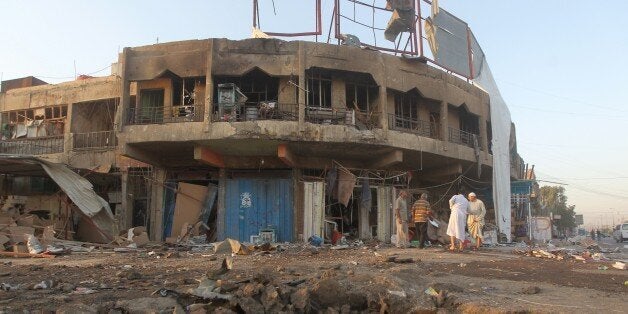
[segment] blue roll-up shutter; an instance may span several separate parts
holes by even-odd
[[[227,180],[226,191],[226,208],[225,237],[236,239],[243,242],[250,242],[250,236],[259,234],[260,229],[271,228],[276,229],[277,242],[292,242],[293,220],[293,192],[291,179],[233,179]]]

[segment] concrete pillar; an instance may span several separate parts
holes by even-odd
[[[378,95],[379,99],[379,106],[381,114],[380,119],[380,124],[383,130],[387,130],[389,129],[388,120],[389,122],[388,100],[387,89],[384,83],[380,83]]]
[[[381,113],[380,120],[380,124],[382,128],[385,132],[389,129],[388,121],[388,113],[389,115],[388,106],[388,101],[386,76],[386,67],[384,63],[383,59],[380,54],[379,59],[381,65],[381,69],[379,82],[379,90],[378,94],[379,100],[379,108]]]
[[[72,123],[73,117],[73,108],[74,104],[68,104],[67,109],[66,123],[64,129],[64,156],[69,164],[70,162],[70,157],[72,152],[73,144],[73,140],[71,130]]]
[[[479,145],[480,145],[482,151],[487,152],[488,152],[488,140],[487,123],[483,116],[479,116],[481,117],[478,117],[479,122],[479,131],[480,141]]]
[[[344,80],[337,77],[332,77],[332,83],[331,90],[332,102],[331,104],[333,109],[342,109],[349,108],[353,109],[353,104],[345,104],[346,98],[346,83]]]
[[[442,100],[440,106],[440,129],[441,139],[444,143],[449,141],[448,118],[448,104],[446,100]]]
[[[220,241],[225,238],[226,206],[226,168],[220,168],[219,171],[218,194],[217,199],[217,217],[216,221],[217,235],[217,240]]]
[[[204,117],[204,132],[209,132],[209,126],[210,126],[213,114],[213,94],[214,86],[212,77],[213,59],[213,39],[209,39],[207,46],[206,69],[205,101],[205,107],[206,113]]]
[[[303,42],[299,41],[298,71],[299,83],[298,81],[299,87],[298,95],[299,124],[300,128],[304,127],[305,119],[305,105],[307,97],[306,93],[307,87],[306,81],[305,66],[306,61],[305,58],[305,48]]]
[[[297,241],[307,239],[299,239],[299,234],[303,235],[303,223],[304,219],[303,215],[304,211],[303,206],[303,195],[302,191],[299,186],[301,177],[301,169],[293,168],[292,170],[293,202],[292,206],[293,210],[293,239]]]
[[[151,182],[151,195],[149,208],[150,210],[150,239],[154,241],[162,241],[163,227],[164,188],[167,173],[166,169],[154,167],[153,172],[153,179]]]
[[[122,212],[116,214],[120,220],[118,223],[120,230],[128,230],[131,226],[133,210],[132,203],[129,199],[129,189],[128,178],[129,178],[127,169],[123,169],[121,172],[121,208]]]
[[[127,67],[130,50],[128,47],[125,47],[119,59],[120,69],[121,85],[120,92],[121,90],[120,98],[120,102],[116,114],[114,124],[114,130],[121,132],[123,131],[123,127],[128,118],[127,117],[130,106],[130,83],[127,77]]]
[[[446,143],[449,142],[449,136],[448,107],[447,98],[448,85],[446,76],[443,75],[442,80],[443,78],[443,87],[442,98],[440,106],[440,126],[441,140]],[[447,145],[444,145],[446,150]]]

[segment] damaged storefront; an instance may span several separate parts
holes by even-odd
[[[24,234],[53,237],[69,240],[81,240],[87,242],[107,243],[112,241],[117,232],[114,216],[107,201],[96,193],[92,184],[86,179],[64,165],[49,162],[36,157],[3,155],[0,158],[0,170],[2,174],[2,209],[0,213],[2,220],[0,227],[3,231],[3,246],[10,244],[17,245],[13,248],[19,252],[20,248],[25,242]]]

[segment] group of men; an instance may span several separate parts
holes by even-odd
[[[474,250],[479,249],[482,244],[482,231],[486,209],[484,203],[478,199],[475,193],[470,193],[466,199],[461,188],[458,193],[449,200],[449,204],[451,211],[449,221],[447,228],[447,234],[450,238],[450,243],[449,250],[454,251],[458,243],[458,250],[462,251],[466,243],[466,235],[465,228],[466,226],[471,237],[477,241]],[[414,239],[418,241],[418,247],[422,249],[428,239],[427,234],[428,225],[431,217],[433,216],[430,204],[427,200],[427,193],[421,194],[419,199],[412,205],[410,216],[408,212],[407,200],[409,195],[407,191],[402,190],[395,202],[394,209],[397,233],[397,247],[402,248],[408,247],[408,219],[415,225]]]

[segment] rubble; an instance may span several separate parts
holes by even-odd
[[[537,294],[542,290],[537,286],[530,286],[523,289],[522,288],[522,293],[525,294],[531,295],[533,294]]]

